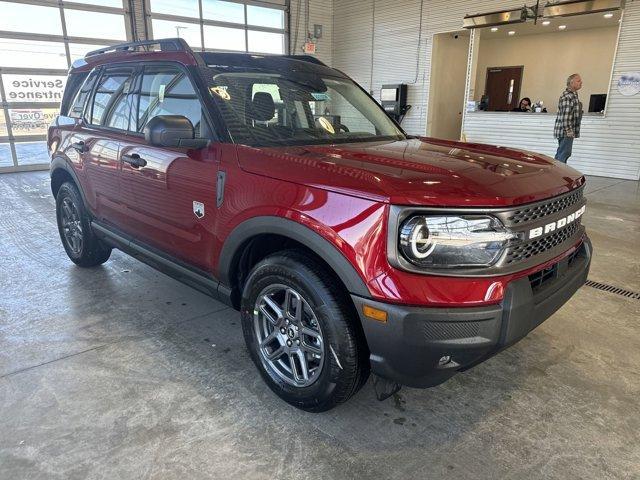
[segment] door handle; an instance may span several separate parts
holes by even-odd
[[[146,166],[147,164],[146,160],[142,158],[137,154],[133,153],[135,154],[123,154],[121,158],[123,162],[130,164],[132,167],[137,168]]]
[[[79,141],[71,144],[71,147],[80,153],[82,153],[86,152],[85,143],[84,141]]]

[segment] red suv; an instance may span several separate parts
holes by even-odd
[[[51,179],[61,240],[70,259],[84,268],[107,262],[112,248],[119,249],[239,310],[248,351],[268,386],[288,403],[309,411],[324,411],[351,397],[373,372],[377,397],[384,398],[402,386],[431,387],[479,363],[519,340],[562,306],[587,279],[592,249],[580,219],[585,210],[584,177],[578,172],[545,156],[507,148],[408,136],[361,87],[345,75],[311,57],[193,52],[181,39],[172,39],[119,45],[90,53],[71,67],[60,114],[47,133],[51,157]]]

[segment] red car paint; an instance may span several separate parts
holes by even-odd
[[[497,207],[518,205],[552,197],[580,187],[585,178],[576,171],[542,156],[505,148],[424,138],[399,141],[316,146],[256,148],[229,143],[216,143],[199,150],[158,148],[149,145],[139,136],[94,129],[81,120],[65,123],[59,120],[49,131],[48,144],[54,155],[63,158],[76,172],[90,209],[96,217],[107,221],[133,237],[186,263],[219,277],[220,252],[231,232],[243,222],[257,216],[275,216],[290,219],[313,230],[333,245],[357,271],[373,298],[384,302],[430,306],[476,306],[499,303],[509,282],[544,268],[571,253],[575,247],[555,259],[524,271],[499,277],[459,278],[411,273],[392,267],[387,259],[387,218],[390,205],[445,207]],[[115,53],[100,55],[99,63],[136,62],[150,58],[195,65],[193,55],[183,52]],[[135,169],[121,161],[123,154],[138,153],[149,161],[145,167]],[[216,207],[216,177],[219,170],[226,173],[224,201],[220,208]],[[204,203],[207,215],[200,220],[192,214],[192,201],[195,197]],[[88,151],[80,155],[71,146],[72,142],[84,141]],[[97,63],[90,63],[75,70],[89,71]]]

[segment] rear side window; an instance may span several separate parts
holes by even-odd
[[[106,70],[101,77],[96,88],[93,100],[90,123],[94,125],[103,126],[126,130],[129,128],[129,123],[131,114],[132,98],[131,92],[132,86],[132,75],[133,71],[130,69],[118,69],[114,70]]]
[[[137,118],[137,131],[142,132],[146,124],[154,117],[160,115],[182,115],[188,118],[194,126],[196,138],[203,136],[202,127],[202,105],[188,76],[185,72],[176,67],[168,66],[151,66],[145,68],[142,79]]]
[[[60,107],[60,113],[65,116],[69,114],[70,109],[73,100],[77,97],[80,87],[87,77],[87,72],[80,73],[72,73],[68,76],[63,96]]]
[[[82,118],[84,109],[88,98],[92,90],[98,75],[97,71],[93,70],[89,75],[78,91],[68,111],[68,116],[75,118]],[[61,107],[61,112],[64,116],[65,112],[64,107]]]

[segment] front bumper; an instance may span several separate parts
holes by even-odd
[[[510,283],[500,304],[483,307],[459,308],[426,308],[387,304],[351,295],[360,316],[369,348],[372,373],[407,386],[422,388],[438,385],[457,373],[472,367],[520,340],[560,308],[587,280],[593,248],[587,236],[576,252],[554,265],[548,279],[540,285],[533,276],[526,276]],[[383,323],[372,320],[362,315],[364,304],[389,312],[387,322]],[[452,359],[447,363],[441,364],[440,359],[448,356]]]

